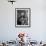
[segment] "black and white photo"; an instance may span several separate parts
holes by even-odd
[[[30,16],[31,16],[30,12],[30,8],[17,8],[15,9],[16,11],[15,18],[16,22],[15,20],[15,26],[20,27],[29,27],[30,25]]]

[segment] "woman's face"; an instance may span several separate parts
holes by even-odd
[[[23,13],[22,11],[21,16],[24,16],[24,12]]]

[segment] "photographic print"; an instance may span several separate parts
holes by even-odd
[[[15,26],[18,27],[30,27],[30,16],[31,16],[30,12],[31,12],[30,8],[16,8],[15,11]]]

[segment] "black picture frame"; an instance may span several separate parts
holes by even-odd
[[[29,8],[15,8],[15,27],[22,27],[20,28],[25,27],[31,27],[31,9]]]

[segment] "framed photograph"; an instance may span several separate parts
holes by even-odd
[[[29,8],[15,8],[15,26],[18,27],[30,27],[31,25],[31,20],[30,22],[31,18],[31,9]]]

